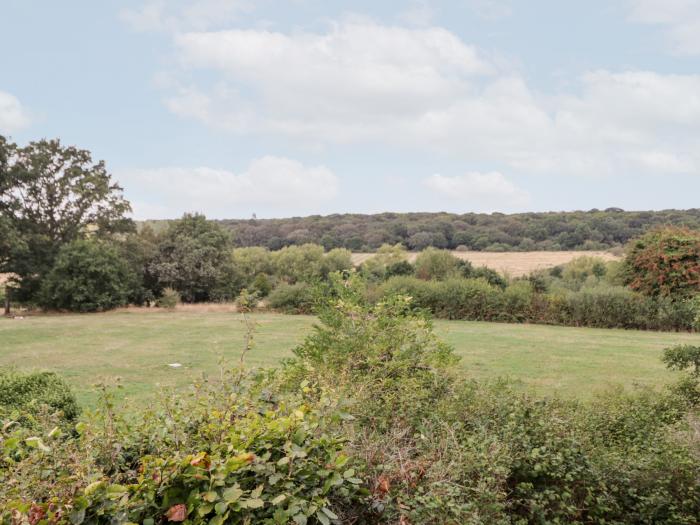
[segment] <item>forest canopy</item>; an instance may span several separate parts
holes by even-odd
[[[603,210],[508,214],[497,213],[487,214],[469,213],[461,214],[439,213],[386,213],[370,215],[354,214],[342,214],[274,219],[226,220],[218,221],[231,230],[234,243],[238,247],[261,246],[274,250],[287,246],[313,243],[322,245],[325,249],[344,248],[354,251],[374,251],[384,244],[401,244],[409,250],[419,251],[428,247],[482,251],[590,250],[606,249],[623,245],[654,227],[672,225],[700,229],[700,209],[651,211],[625,211],[616,207]],[[157,230],[159,221],[151,221]]]

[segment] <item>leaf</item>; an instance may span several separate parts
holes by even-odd
[[[203,499],[206,501],[210,502],[214,502],[218,500],[218,493],[215,491],[209,491],[203,494]]]
[[[262,493],[264,488],[264,484],[261,484],[258,486],[251,492],[250,497],[254,499],[259,498]]]
[[[307,518],[304,514],[300,513],[299,513],[293,516],[293,518],[294,522],[298,525],[306,525],[307,523]]]
[[[154,525],[154,519],[152,518],[147,518],[143,520],[142,525]]]
[[[244,508],[248,508],[253,509],[260,508],[264,506],[264,502],[262,499],[256,498],[254,499],[240,500],[239,505]]]
[[[271,502],[273,505],[277,505],[284,501],[287,497],[287,495],[285,494],[281,494],[271,500]]]
[[[320,510],[315,514],[317,518],[322,525],[330,525],[330,520],[328,516]]]
[[[51,449],[43,443],[40,437],[33,436],[25,439],[25,442],[29,447],[41,450],[43,452],[47,453],[51,451]]]
[[[336,520],[338,519],[338,516],[336,514],[326,507],[324,507],[320,510],[324,513],[331,519]]]
[[[228,504],[225,502],[218,502],[215,506],[215,511],[218,515],[222,515],[226,512],[228,508]]]
[[[235,502],[242,496],[243,492],[239,487],[235,486],[227,489],[223,491],[223,498],[226,502],[231,503]]]

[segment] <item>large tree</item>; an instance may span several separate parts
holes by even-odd
[[[179,292],[185,302],[196,302],[214,299],[230,298],[226,289],[228,284],[234,284],[230,278],[231,254],[232,241],[229,232],[215,222],[206,220],[205,215],[195,214],[185,214],[181,219],[170,223],[159,242],[157,254],[149,269],[156,277],[160,286],[173,288]]]
[[[133,222],[125,215],[131,211],[129,202],[123,198],[122,188],[113,181],[102,160],[94,163],[89,152],[71,146],[65,147],[57,140],[40,140],[21,147],[0,136],[0,231],[3,239],[0,243],[0,271],[17,274],[18,298],[26,300],[34,299],[44,277],[50,270],[61,247],[69,242],[89,236],[106,237],[114,233],[133,230]]]

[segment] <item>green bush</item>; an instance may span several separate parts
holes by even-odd
[[[0,370],[0,419],[4,418],[17,419],[24,425],[33,426],[37,425],[37,418],[43,409],[47,408],[50,413],[58,412],[60,421],[69,422],[75,420],[80,413],[80,409],[75,396],[66,382],[54,373],[50,372],[39,372],[27,374],[22,374],[9,370]]]
[[[20,429],[1,429],[5,456],[0,460],[0,524],[15,520],[64,524],[101,523],[158,523],[186,521],[194,524],[299,523],[328,525],[332,520],[353,519],[354,503],[362,496],[361,481],[355,474],[357,462],[344,453],[343,438],[329,428],[325,419],[333,407],[326,405],[324,413],[308,404],[297,393],[275,401],[260,395],[260,380],[236,370],[223,374],[226,381],[211,385],[196,385],[196,396],[179,396],[171,391],[138,418],[128,419],[107,390],[96,412],[77,425],[77,435],[49,433],[30,435]]]
[[[42,284],[40,303],[45,308],[83,312],[102,311],[125,305],[136,281],[136,277],[115,247],[97,240],[78,240],[63,246],[59,251],[54,266]]]
[[[180,295],[177,291],[173,289],[168,287],[163,290],[162,295],[158,298],[156,302],[156,306],[160,308],[175,309],[181,301]]]
[[[270,294],[267,299],[267,303],[270,308],[288,313],[303,314],[308,314],[313,312],[315,301],[314,287],[310,283],[300,282],[295,284],[280,283]]]
[[[456,276],[459,271],[461,261],[449,251],[432,248],[425,248],[417,257],[414,264],[416,276],[421,279],[428,280],[442,280],[451,277]]]

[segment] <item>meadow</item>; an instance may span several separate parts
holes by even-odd
[[[42,315],[0,320],[0,366],[10,366],[22,370],[50,370],[58,372],[70,382],[81,402],[89,406],[96,400],[94,384],[101,382],[114,383],[117,377],[122,386],[121,395],[138,405],[147,402],[160,387],[182,387],[205,374],[216,378],[222,361],[233,366],[238,363],[246,330],[241,316],[224,307],[207,307],[203,305],[174,311],[131,308],[109,313]],[[638,385],[658,387],[673,380],[673,374],[667,371],[659,359],[663,348],[680,343],[700,344],[700,334],[672,333],[459,321],[436,321],[437,333],[457,350],[465,377],[484,378],[509,377],[538,395],[554,395],[586,399],[607,388],[617,385],[629,388]],[[272,367],[291,354],[291,350],[312,329],[315,319],[311,316],[259,313],[249,316],[255,324],[254,348],[246,357],[246,365],[253,367]],[[175,363],[183,365],[175,368],[168,365]]]

